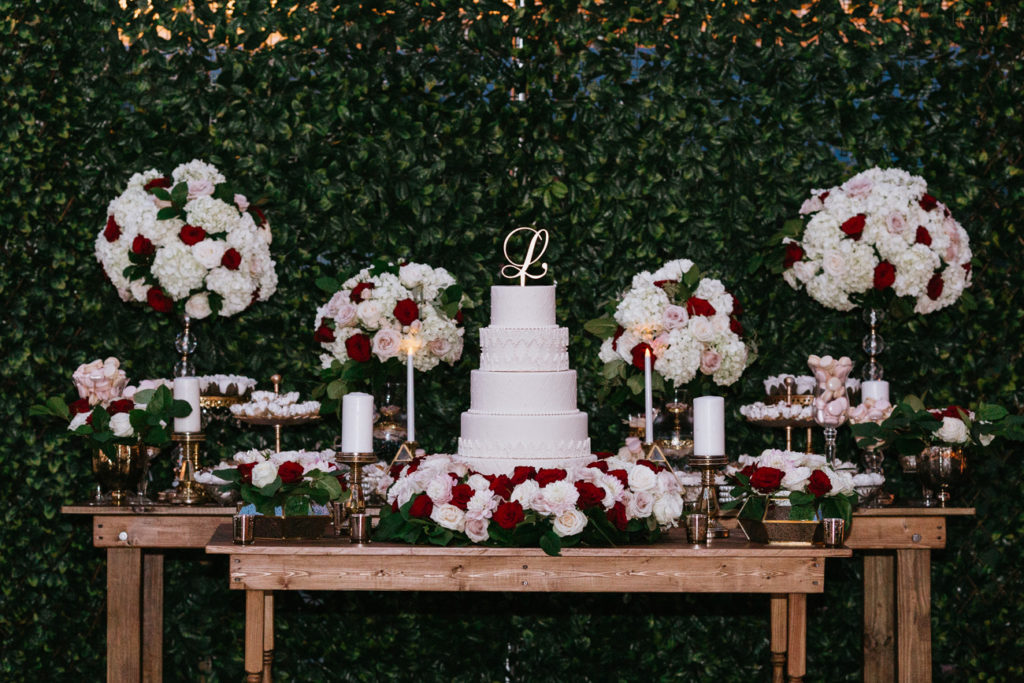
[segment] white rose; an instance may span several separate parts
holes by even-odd
[[[683,326],[688,322],[689,316],[685,308],[675,305],[668,305],[663,312],[663,324],[666,330],[671,330]]]
[[[278,467],[276,463],[270,460],[266,460],[255,465],[252,470],[251,475],[252,483],[257,487],[264,487],[274,482],[277,477]]]
[[[689,331],[692,337],[698,341],[704,343],[709,343],[715,338],[715,331],[712,323],[706,316],[693,316],[689,322]]]
[[[452,498],[452,482],[451,478],[445,471],[433,477],[426,488],[426,492],[435,506],[443,505],[449,503]]]
[[[622,499],[625,489],[621,482],[617,477],[604,475],[595,483],[604,490],[605,494],[602,504],[606,509],[612,508],[614,504]]]
[[[663,470],[657,474],[658,482],[657,493],[663,495],[667,493],[679,493],[681,489],[680,481],[676,474],[669,470]]]
[[[220,265],[227,246],[223,240],[216,239],[205,239],[191,246],[193,258],[206,268],[211,269]]]
[[[372,342],[372,351],[382,362],[398,355],[402,341],[402,337],[400,333],[390,328],[381,328],[374,336]]]
[[[485,519],[489,519],[498,505],[499,499],[488,489],[477,490],[467,503],[467,515],[474,518]]]
[[[644,519],[651,515],[655,498],[651,492],[647,491],[637,491],[630,499],[626,507],[627,518],[632,519]]]
[[[510,498],[510,502],[519,502],[525,510],[533,509],[533,502],[538,498],[540,489],[539,484],[534,480],[527,480],[513,488]]]
[[[490,483],[483,475],[477,474],[473,474],[468,478],[467,483],[474,491],[484,491],[489,490]]]
[[[628,483],[630,488],[635,492],[643,491],[648,492],[655,490],[658,484],[657,475],[648,467],[644,465],[638,465],[633,467],[628,476]]]
[[[658,523],[662,525],[670,525],[675,526],[678,519],[682,514],[683,510],[683,498],[678,494],[666,494],[656,499],[653,506],[653,513]]]
[[[115,437],[131,437],[133,434],[133,429],[130,423],[130,419],[128,413],[119,413],[112,416],[110,419],[109,425]]]
[[[379,303],[373,300],[369,300],[358,303],[357,310],[357,314],[359,319],[367,328],[372,330],[379,327],[382,313]]]
[[[586,526],[588,522],[586,515],[577,509],[572,508],[558,515],[555,519],[553,525],[553,529],[556,534],[561,537],[573,536],[581,533]]]
[[[86,424],[88,419],[91,415],[93,411],[89,410],[75,415],[70,422],[68,428],[69,431],[74,431]]]
[[[824,256],[823,266],[824,271],[829,275],[835,278],[841,278],[845,275],[847,268],[846,260],[844,254],[838,250],[827,250]]]
[[[961,419],[950,417],[943,417],[943,424],[935,434],[941,441],[948,443],[965,443],[968,439],[968,432],[965,424]]]
[[[197,319],[202,319],[208,317],[212,312],[207,293],[197,293],[189,298],[185,305],[185,313],[192,318]]]
[[[432,340],[427,343],[427,348],[431,354],[440,358],[445,356],[450,353],[452,347],[451,343],[447,338],[439,337]]]
[[[204,179],[200,180],[191,180],[187,182],[189,200],[202,196],[208,196],[212,195],[215,189],[215,184],[208,179]]]
[[[791,491],[803,491],[809,479],[811,472],[810,467],[795,467],[785,472],[785,476],[782,480],[781,485],[785,488]]]
[[[553,482],[542,488],[533,501],[533,509],[542,514],[553,515],[559,515],[574,507],[579,497],[579,493],[574,484],[565,479]]]
[[[430,515],[431,519],[441,526],[454,531],[461,532],[465,530],[465,513],[456,506],[448,504],[442,505],[435,505]]]
[[[464,532],[471,542],[477,543],[486,542],[489,538],[489,534],[488,527],[490,522],[486,519],[480,519],[466,518],[464,526]]]

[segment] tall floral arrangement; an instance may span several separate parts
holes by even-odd
[[[703,276],[698,267],[687,258],[669,262],[654,272],[642,272],[634,276],[630,287],[616,304],[611,315],[586,323],[586,329],[604,339],[598,356],[605,364],[604,376],[608,379],[625,378],[628,386],[637,394],[643,389],[643,374],[628,374],[629,367],[644,370],[645,353],[652,353],[653,371],[677,387],[685,385],[702,376],[707,376],[718,386],[728,386],[737,381],[751,360],[751,354],[743,338],[743,329],[739,319],[742,309],[735,296],[728,291],[720,280]]]
[[[915,313],[928,314],[953,304],[971,283],[971,252],[967,233],[952,216],[949,208],[930,194],[925,181],[902,170],[873,168],[854,176],[838,187],[814,190],[799,211],[809,217],[800,234],[801,221],[790,221],[783,232],[784,254],[781,275],[795,289],[805,289],[814,300],[829,308],[845,311],[890,296],[912,299]]]
[[[226,318],[244,310],[257,301],[266,301],[277,289],[277,274],[270,254],[271,232],[265,216],[242,195],[233,191],[217,168],[198,159],[176,167],[169,178],[156,169],[132,175],[125,190],[108,205],[106,224],[95,239],[95,255],[123,301],[144,302],[159,313],[181,312],[199,320],[215,313]]]

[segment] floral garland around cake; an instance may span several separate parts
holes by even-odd
[[[671,261],[652,273],[645,271],[634,276],[629,290],[625,292],[610,316],[588,322],[584,328],[604,339],[598,356],[605,364],[605,379],[626,378],[629,366],[643,371],[646,351],[651,351],[654,372],[678,387],[689,383],[700,376],[709,376],[718,386],[728,386],[737,381],[751,360],[751,354],[743,338],[743,329],[738,317],[742,311],[738,301],[719,280],[702,276],[699,268],[686,258]],[[643,391],[643,372],[628,377],[627,384],[636,394]]]
[[[810,216],[800,235],[801,221],[788,221],[781,238],[785,248],[781,275],[795,289],[805,289],[814,300],[829,308],[846,311],[861,305],[874,305],[871,300],[889,296],[913,298],[915,313],[927,314],[954,304],[971,283],[971,254],[968,235],[944,204],[928,193],[925,180],[899,169],[871,169],[857,174],[839,186],[823,190],[817,188],[803,204],[799,214]]]
[[[558,555],[562,548],[578,545],[612,545],[653,541],[665,528],[676,526],[684,508],[681,488],[673,472],[647,461],[630,462],[614,457],[594,461],[583,467],[540,469],[524,466],[516,467],[511,475],[480,475],[449,455],[430,455],[392,468],[393,483],[389,488],[374,539],[442,545],[540,546],[548,555]]]
[[[277,289],[277,274],[270,254],[271,230],[262,212],[229,187],[217,168],[198,159],[176,167],[169,178],[155,169],[132,175],[124,192],[108,204],[106,225],[95,240],[95,255],[123,301],[144,302],[160,313],[182,312],[197,320],[215,313],[226,318],[247,309],[254,302],[267,300]]]

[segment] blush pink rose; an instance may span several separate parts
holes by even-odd
[[[668,305],[663,312],[663,325],[668,330],[676,329],[683,326],[688,322],[689,316],[685,308],[675,305]]]
[[[428,342],[427,347],[428,351],[435,356],[440,358],[446,356],[451,350],[452,346],[449,340],[445,338],[439,337]]]
[[[401,334],[394,330],[389,328],[382,328],[374,335],[372,343],[372,351],[379,359],[383,361],[398,355],[401,347],[402,339]]]
[[[858,198],[866,196],[870,193],[874,183],[870,179],[864,178],[853,178],[845,183],[842,187],[843,191],[851,198]]]
[[[907,229],[907,223],[905,218],[901,212],[893,212],[886,219],[887,226],[890,233],[900,235]]]
[[[213,194],[215,186],[210,180],[190,180],[188,183],[188,199],[191,200],[204,196],[209,196]]]
[[[713,350],[709,349],[702,352],[701,358],[700,369],[704,374],[712,374],[718,370],[721,366],[722,358],[720,354]]]
[[[90,405],[95,405],[108,402],[121,396],[127,384],[126,374],[121,370],[118,359],[111,357],[104,361],[96,360],[90,363],[79,366],[73,374],[73,380],[81,398],[87,399]]]

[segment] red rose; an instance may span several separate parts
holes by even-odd
[[[256,463],[246,463],[244,464],[239,464],[236,469],[240,473],[242,482],[252,484],[251,473]]]
[[[108,242],[115,242],[121,236],[121,230],[119,226],[112,215],[109,217],[105,228],[103,234],[105,238]]]
[[[391,512],[396,514],[399,510],[397,499],[391,503]]]
[[[759,467],[753,473],[750,478],[751,485],[765,493],[772,492],[780,486],[781,482],[784,477],[784,473],[779,469],[771,467]]]
[[[784,269],[788,269],[793,266],[796,262],[801,261],[805,255],[805,251],[796,243],[791,242],[786,244],[783,262]]]
[[[595,506],[603,501],[605,494],[603,489],[589,482],[583,481],[576,481],[575,487],[579,493],[579,497],[577,504],[580,510],[585,510]]]
[[[596,469],[604,473],[608,472],[609,468],[608,464],[603,460],[597,460],[599,461],[592,462],[587,465],[587,467]]]
[[[754,465],[748,465],[740,470],[740,473],[749,479],[758,468]]]
[[[489,490],[501,498],[507,499],[511,497],[512,490],[515,486],[507,475],[501,474],[490,479],[490,483]]]
[[[537,474],[535,467],[531,466],[515,466],[510,482],[512,486],[517,486],[529,479],[533,479]]]
[[[221,265],[230,270],[237,270],[241,262],[241,256],[239,252],[233,248],[229,248],[224,253],[221,260]]]
[[[158,177],[160,178],[155,178],[147,182],[144,186],[144,190],[148,191],[154,188],[170,188],[172,185],[171,179],[164,177]]]
[[[335,336],[333,330],[325,324],[322,324],[316,331],[314,334],[315,341],[322,343],[329,343],[335,341]]]
[[[882,261],[875,267],[874,274],[874,288],[877,290],[883,290],[889,287],[894,283],[895,277],[895,267],[889,261]]]
[[[645,370],[645,352],[650,351],[651,359],[652,368],[656,357],[651,347],[646,343],[642,342],[633,347],[632,352],[632,362],[633,366],[641,370]]]
[[[937,199],[929,194],[925,193],[919,201],[919,205],[922,209],[926,211],[930,211],[934,209],[937,205]]]
[[[600,460],[604,460],[612,457],[615,455],[613,452],[603,451],[594,451],[592,454]]]
[[[739,320],[735,317],[730,316],[730,330],[738,336],[742,337],[744,329],[742,325]]]
[[[131,411],[134,407],[134,401],[126,398],[113,401],[108,405],[107,410],[110,416]]]
[[[191,246],[196,244],[204,239],[206,235],[205,231],[202,227],[194,226],[186,224],[181,230],[179,234],[181,241],[187,245]]]
[[[819,199],[823,202],[827,199],[831,192],[827,191],[819,195]]]
[[[363,292],[374,288],[375,284],[371,282],[363,282],[365,283],[360,283],[355,286],[350,294],[350,300],[358,305],[363,299]]]
[[[613,336],[612,341],[612,349],[617,351],[617,345],[620,338],[624,333],[626,329],[621,326],[618,326]]]
[[[915,243],[930,246],[932,243],[932,239],[930,234],[924,226],[918,226],[915,238]]]
[[[88,399],[82,398],[84,399],[79,399],[69,404],[68,407],[71,415],[75,415],[88,412],[91,408]]]
[[[659,280],[653,282],[653,285],[659,288],[664,288],[664,285],[670,282],[675,282],[677,281],[667,280]]]
[[[400,324],[405,325],[409,325],[418,318],[419,314],[418,305],[411,299],[407,298],[397,302],[393,310],[393,314]]]
[[[419,494],[414,500],[409,512],[411,517],[422,518],[428,518],[432,512],[433,508],[433,503],[429,496],[425,494]]]
[[[500,503],[494,511],[492,519],[503,529],[510,530],[514,528],[525,519],[525,515],[522,505],[516,501]]]
[[[340,472],[335,475],[337,481],[343,492],[349,490],[347,475]]]
[[[690,316],[705,316],[709,317],[716,315],[716,310],[711,303],[704,299],[697,297],[690,297],[686,303],[686,307],[687,311]]]
[[[731,296],[733,306],[732,309],[732,315],[737,316],[741,315],[743,312],[743,307],[735,296],[730,292],[730,298]]]
[[[933,416],[940,419],[946,417],[961,419],[961,413],[966,414],[968,412],[956,405],[952,405],[943,410],[930,410]]]
[[[264,226],[267,224],[267,220],[264,214],[260,208],[256,207],[252,207],[252,211],[256,213],[258,219],[257,222],[260,226]]]
[[[607,518],[618,530],[623,532],[626,531],[628,521],[625,507],[622,502],[616,502],[606,513]]]
[[[404,463],[397,463],[390,466],[389,471],[390,476],[394,479],[398,479],[401,473],[403,468],[405,467]]]
[[[302,480],[303,476],[303,466],[293,461],[286,461],[279,466],[278,471],[278,475],[284,484],[293,484]]]
[[[173,300],[166,296],[160,288],[156,287],[151,287],[147,293],[147,302],[155,311],[162,313],[170,313],[173,308]]]
[[[142,256],[148,256],[155,253],[155,248],[151,241],[142,235],[137,235],[134,239],[132,244],[131,251],[136,254]]]
[[[616,477],[621,482],[624,487],[628,487],[628,474],[625,470],[621,469],[615,470],[610,470],[606,472],[607,475]]]
[[[820,497],[832,490],[833,486],[827,474],[820,470],[816,470],[811,473],[808,484],[808,491],[816,497]]]
[[[970,262],[966,262],[961,266],[968,275],[971,271],[972,264]]]
[[[457,312],[455,316],[455,321],[458,325],[462,325],[464,320],[464,315],[461,307]]]
[[[927,285],[927,296],[933,300],[937,300],[942,294],[944,287],[944,283],[940,273],[935,273],[929,281]]]
[[[841,226],[841,230],[855,241],[859,240],[863,232],[866,220],[866,216],[863,214],[858,214],[846,220]]]
[[[475,492],[468,484],[458,484],[452,488],[452,498],[450,503],[461,510],[466,511],[470,500],[473,496]]]
[[[551,483],[563,480],[567,478],[567,473],[565,469],[557,468],[545,468],[537,471],[536,477],[535,478],[539,486],[543,487]]]
[[[421,464],[423,459],[422,457],[414,457],[414,458],[408,467],[407,474],[411,474],[417,470]]]
[[[646,467],[656,474],[665,469],[661,466],[656,464],[649,460],[645,459],[640,460],[636,461],[636,465],[640,465]]]
[[[368,362],[371,357],[371,343],[370,339],[366,334],[358,333],[347,338],[345,342],[346,351],[349,357],[358,362]]]

